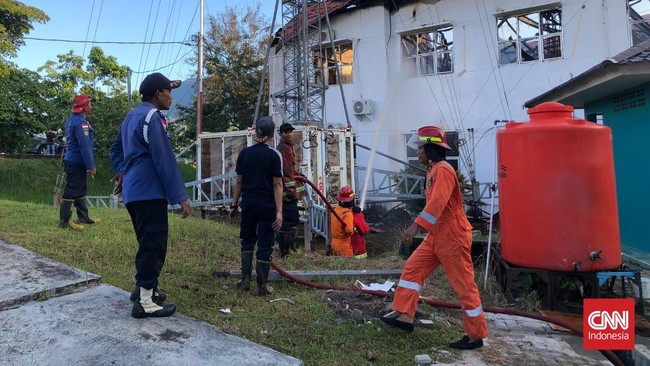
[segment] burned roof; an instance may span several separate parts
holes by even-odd
[[[318,2],[307,7],[307,23],[311,26],[324,19],[326,14],[330,16],[338,14],[356,11],[365,8],[373,6],[381,5],[392,11],[398,10],[400,6],[406,5],[410,3],[417,2],[416,0],[328,0],[330,1]],[[276,46],[276,52],[282,48],[283,42],[297,35],[296,28],[300,29],[300,26],[296,27],[297,24],[302,25],[302,14],[294,18],[282,28],[278,29],[271,46]],[[428,0],[434,3],[441,0]]]

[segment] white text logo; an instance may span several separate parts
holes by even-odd
[[[590,313],[587,320],[590,327],[594,330],[603,330],[608,328],[614,330],[619,329],[619,325],[622,330],[627,330],[629,326],[629,311],[621,311],[623,312],[615,311],[608,312],[606,311],[594,311]]]

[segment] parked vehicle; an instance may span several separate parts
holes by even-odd
[[[48,140],[47,133],[41,133],[37,134],[33,134],[32,139],[33,143],[25,152],[29,154],[52,155],[59,155],[64,150],[65,144],[63,135],[56,135],[56,133],[51,133]]]

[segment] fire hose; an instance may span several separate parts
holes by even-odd
[[[320,284],[304,280],[290,274],[282,268],[275,262],[271,262],[271,266],[281,275],[292,281],[302,285],[319,289],[343,291],[351,291],[364,293],[382,297],[389,297],[388,293],[380,291],[360,289],[355,287],[344,287]],[[488,306],[484,306],[483,310],[490,313],[510,315],[528,318],[554,324],[565,328],[569,330],[574,334],[583,337],[583,331],[566,322],[537,314],[503,308]],[[303,176],[298,176],[295,178],[309,184],[320,197],[339,221],[343,222],[326,198],[313,183]],[[428,303],[430,306],[454,309],[462,309],[460,304],[449,303],[420,297],[419,302]],[[624,366],[623,362],[615,353],[610,350],[599,350],[603,356],[607,358],[614,366]]]

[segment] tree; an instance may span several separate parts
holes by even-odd
[[[59,116],[55,119],[59,124],[58,128],[62,128],[65,121],[70,114],[71,101],[75,94],[82,93],[96,97],[97,101],[93,105],[93,111],[88,120],[95,130],[95,144],[96,154],[100,156],[108,156],[110,145],[124,117],[128,111],[127,103],[128,99],[126,92],[126,66],[119,65],[115,57],[106,55],[100,47],[93,47],[90,51],[86,64],[81,56],[76,55],[72,50],[65,54],[57,56],[59,61],[47,61],[45,65],[38,70],[44,74],[43,88],[47,90],[47,98],[52,104],[56,105]]]
[[[41,78],[37,73],[26,69],[9,68],[6,75],[0,76],[0,152],[17,152],[23,149],[30,140],[30,133],[45,130],[49,128],[48,124],[51,116],[55,110],[52,105],[47,102],[47,98],[41,85]]]
[[[25,5],[19,1],[11,0],[0,0],[0,76],[5,76],[9,75],[10,63],[4,58],[9,57],[16,57],[17,51],[24,43],[23,37],[33,29],[32,22],[45,23],[49,21],[49,17],[39,9],[35,7]]]
[[[264,52],[268,41],[269,28],[262,14],[259,1],[254,7],[248,7],[244,10],[237,7],[227,7],[222,13],[209,18],[209,29],[204,39],[205,51],[204,103],[203,112],[203,130],[214,132],[244,129],[252,125],[260,82],[263,75]],[[181,110],[181,116],[186,122],[190,130],[195,130],[189,126],[196,126],[196,107]],[[265,85],[263,102],[262,109],[268,108],[268,86]]]

